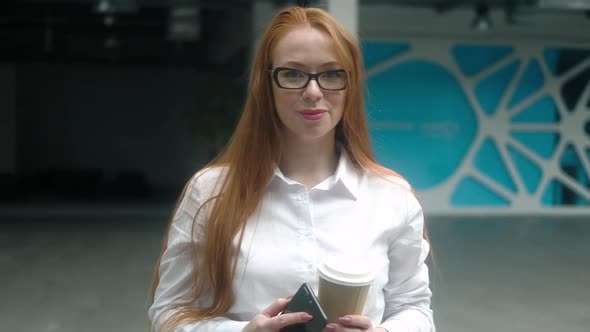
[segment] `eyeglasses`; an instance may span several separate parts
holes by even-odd
[[[314,74],[286,67],[277,67],[273,69],[270,69],[274,80],[278,87],[285,89],[302,89],[306,87],[312,79],[316,81],[319,87],[325,90],[333,91],[337,91],[345,89],[347,85],[348,78],[346,70],[342,69],[326,71]]]

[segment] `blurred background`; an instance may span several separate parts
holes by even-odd
[[[439,331],[589,331],[590,224],[590,0],[338,0],[316,1],[227,0],[4,0],[0,5],[0,278],[0,330],[11,331],[147,331],[146,302],[152,271],[175,199],[190,176],[217,154],[234,128],[244,100],[253,53],[267,22],[282,8],[293,4],[326,8],[361,41],[367,75],[367,115],[378,161],[406,176],[415,187],[424,208],[434,251],[434,260],[430,261],[435,319]]]

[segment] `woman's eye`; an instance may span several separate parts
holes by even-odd
[[[300,72],[295,70],[285,70],[282,75],[287,78],[302,78],[304,77],[303,73]]]
[[[339,78],[343,77],[343,72],[341,71],[328,71],[323,74],[324,77],[325,75],[325,78],[333,79],[335,78]]]

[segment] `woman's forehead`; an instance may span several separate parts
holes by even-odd
[[[310,26],[302,26],[290,30],[277,41],[271,53],[272,62],[274,66],[293,65],[301,67],[324,67],[339,64],[339,59],[335,44],[330,35],[323,31]]]

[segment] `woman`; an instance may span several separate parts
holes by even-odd
[[[423,238],[423,220],[422,211],[407,182],[394,172],[378,165],[372,154],[364,111],[362,58],[357,42],[333,17],[319,9],[292,7],[281,12],[273,19],[263,37],[253,67],[248,96],[242,116],[231,140],[218,159],[196,174],[187,184],[173,216],[155,272],[153,302],[148,312],[154,331],[277,331],[284,326],[308,321],[312,318],[304,313],[279,314],[302,282],[308,282],[317,292],[317,266],[327,256],[355,253],[367,258],[375,269],[376,277],[369,293],[364,315],[347,315],[324,329],[328,332],[348,330],[375,331],[434,331],[430,301],[428,270],[424,262],[430,248]]]

